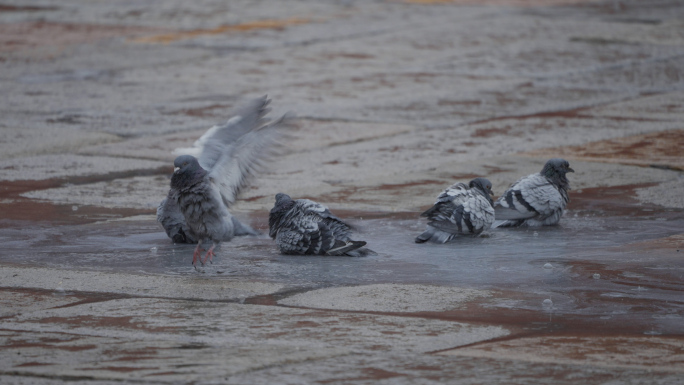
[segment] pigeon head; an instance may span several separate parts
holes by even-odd
[[[479,177],[474,179],[469,182],[469,186],[471,189],[474,188],[480,191],[490,202],[490,204],[493,204],[492,196],[494,195],[492,189],[491,191],[492,183],[488,179]]]
[[[276,215],[274,216],[279,216],[283,214],[289,210],[295,205],[295,201],[291,199],[289,195],[283,193],[279,193],[275,195],[276,200],[275,204],[270,213],[271,216]]]
[[[275,195],[276,201],[274,206],[271,210],[269,214],[269,236],[274,239],[276,238],[277,232],[280,227],[282,221],[286,215],[286,213],[296,204],[289,195],[283,193],[279,193]]]
[[[277,193],[275,196],[276,202],[276,206],[280,204],[278,203],[284,203],[288,201],[292,200],[290,196],[284,193]]]
[[[540,174],[544,176],[556,185],[561,187],[565,189],[569,188],[569,182],[566,176],[566,173],[575,171],[569,166],[569,162],[564,159],[558,158],[552,158],[546,162]]]
[[[190,155],[180,155],[174,161],[174,172],[171,181],[171,186],[178,189],[186,188],[202,180],[206,172],[199,164],[198,160],[194,157]]]
[[[198,161],[194,156],[188,155],[182,155],[177,157],[174,161],[174,173],[183,173],[196,171],[197,169],[201,168]]]

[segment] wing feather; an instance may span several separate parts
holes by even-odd
[[[247,184],[252,177],[263,169],[266,163],[279,154],[286,136],[286,129],[289,125],[291,116],[285,115],[275,122],[259,127],[253,127],[246,133],[242,135],[234,142],[224,147],[220,155],[209,171],[208,177],[218,188],[225,204],[228,208],[234,203],[239,193]],[[260,118],[255,122],[261,122]]]
[[[224,154],[232,152],[235,148],[235,144],[241,137],[249,132],[266,124],[265,115],[271,110],[267,107],[270,101],[265,95],[263,97],[252,100],[238,110],[235,115],[224,123],[212,127],[194,143],[192,147],[188,148],[178,148],[173,151],[175,155],[182,155],[186,154],[195,156],[204,170],[210,171]]]

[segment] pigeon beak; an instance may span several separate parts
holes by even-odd
[[[181,167],[174,167],[174,173],[176,173],[180,168]]]
[[[567,168],[567,172],[575,172],[574,169],[573,169],[569,167]]]

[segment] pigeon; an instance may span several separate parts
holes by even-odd
[[[568,192],[570,188],[566,173],[574,171],[566,160],[558,158],[554,158],[547,161],[540,173],[529,175],[520,179],[509,187],[495,203],[495,214],[497,223],[494,227],[506,227],[525,226],[534,227],[558,224],[569,199]]]
[[[446,189],[438,196],[435,205],[420,215],[429,219],[426,230],[414,239],[416,243],[424,243],[428,241],[439,243],[445,243],[460,235],[477,235],[490,228],[495,219],[492,196],[491,182],[484,178],[475,178],[467,185],[463,183],[456,183]]]
[[[229,241],[235,236],[246,235],[259,235],[257,231],[242,223],[232,216],[228,210],[237,198],[241,190],[255,174],[263,168],[265,163],[277,154],[286,135],[285,128],[289,125],[290,115],[288,114],[273,122],[266,121],[265,115],[270,111],[267,107],[270,102],[265,96],[252,101],[241,109],[223,125],[214,126],[195,142],[192,148],[175,150],[184,154],[177,157],[174,161],[174,171],[167,196],[160,204],[157,210],[157,220],[161,223],[167,234],[175,243],[197,243],[193,258],[193,266],[199,261],[203,264],[214,256],[214,249],[220,242]],[[200,260],[201,246],[204,241],[211,241],[212,245],[203,259]]]
[[[337,256],[342,255],[358,257],[376,253],[364,247],[367,243],[363,241],[355,241],[350,238],[352,228],[331,213],[327,207],[319,203],[306,199],[293,200],[288,194],[279,193],[275,195],[276,202],[269,215],[269,236],[275,240],[282,254],[301,255],[322,255]]]

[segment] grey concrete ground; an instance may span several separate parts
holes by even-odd
[[[353,384],[513,383],[528,384],[678,384],[684,382],[684,197],[684,106],[684,3],[673,0],[632,1],[542,0],[437,0],[85,1],[4,0],[0,2],[0,378],[2,384],[108,383]],[[263,232],[277,191],[318,200],[355,224],[378,256],[357,259],[281,257],[268,237],[241,238],[222,246],[214,264],[197,273],[190,265],[191,247],[172,245],[155,222],[154,210],[168,188],[173,149],[189,144],[246,100],[266,94],[272,99],[273,117],[292,110],[298,117],[285,153],[250,185],[233,211]],[[546,159],[561,156],[571,161],[571,203],[560,228],[503,231],[446,245],[414,245],[413,238],[425,226],[418,216],[445,186],[480,175],[492,180],[497,195],[520,176],[539,171]]]

